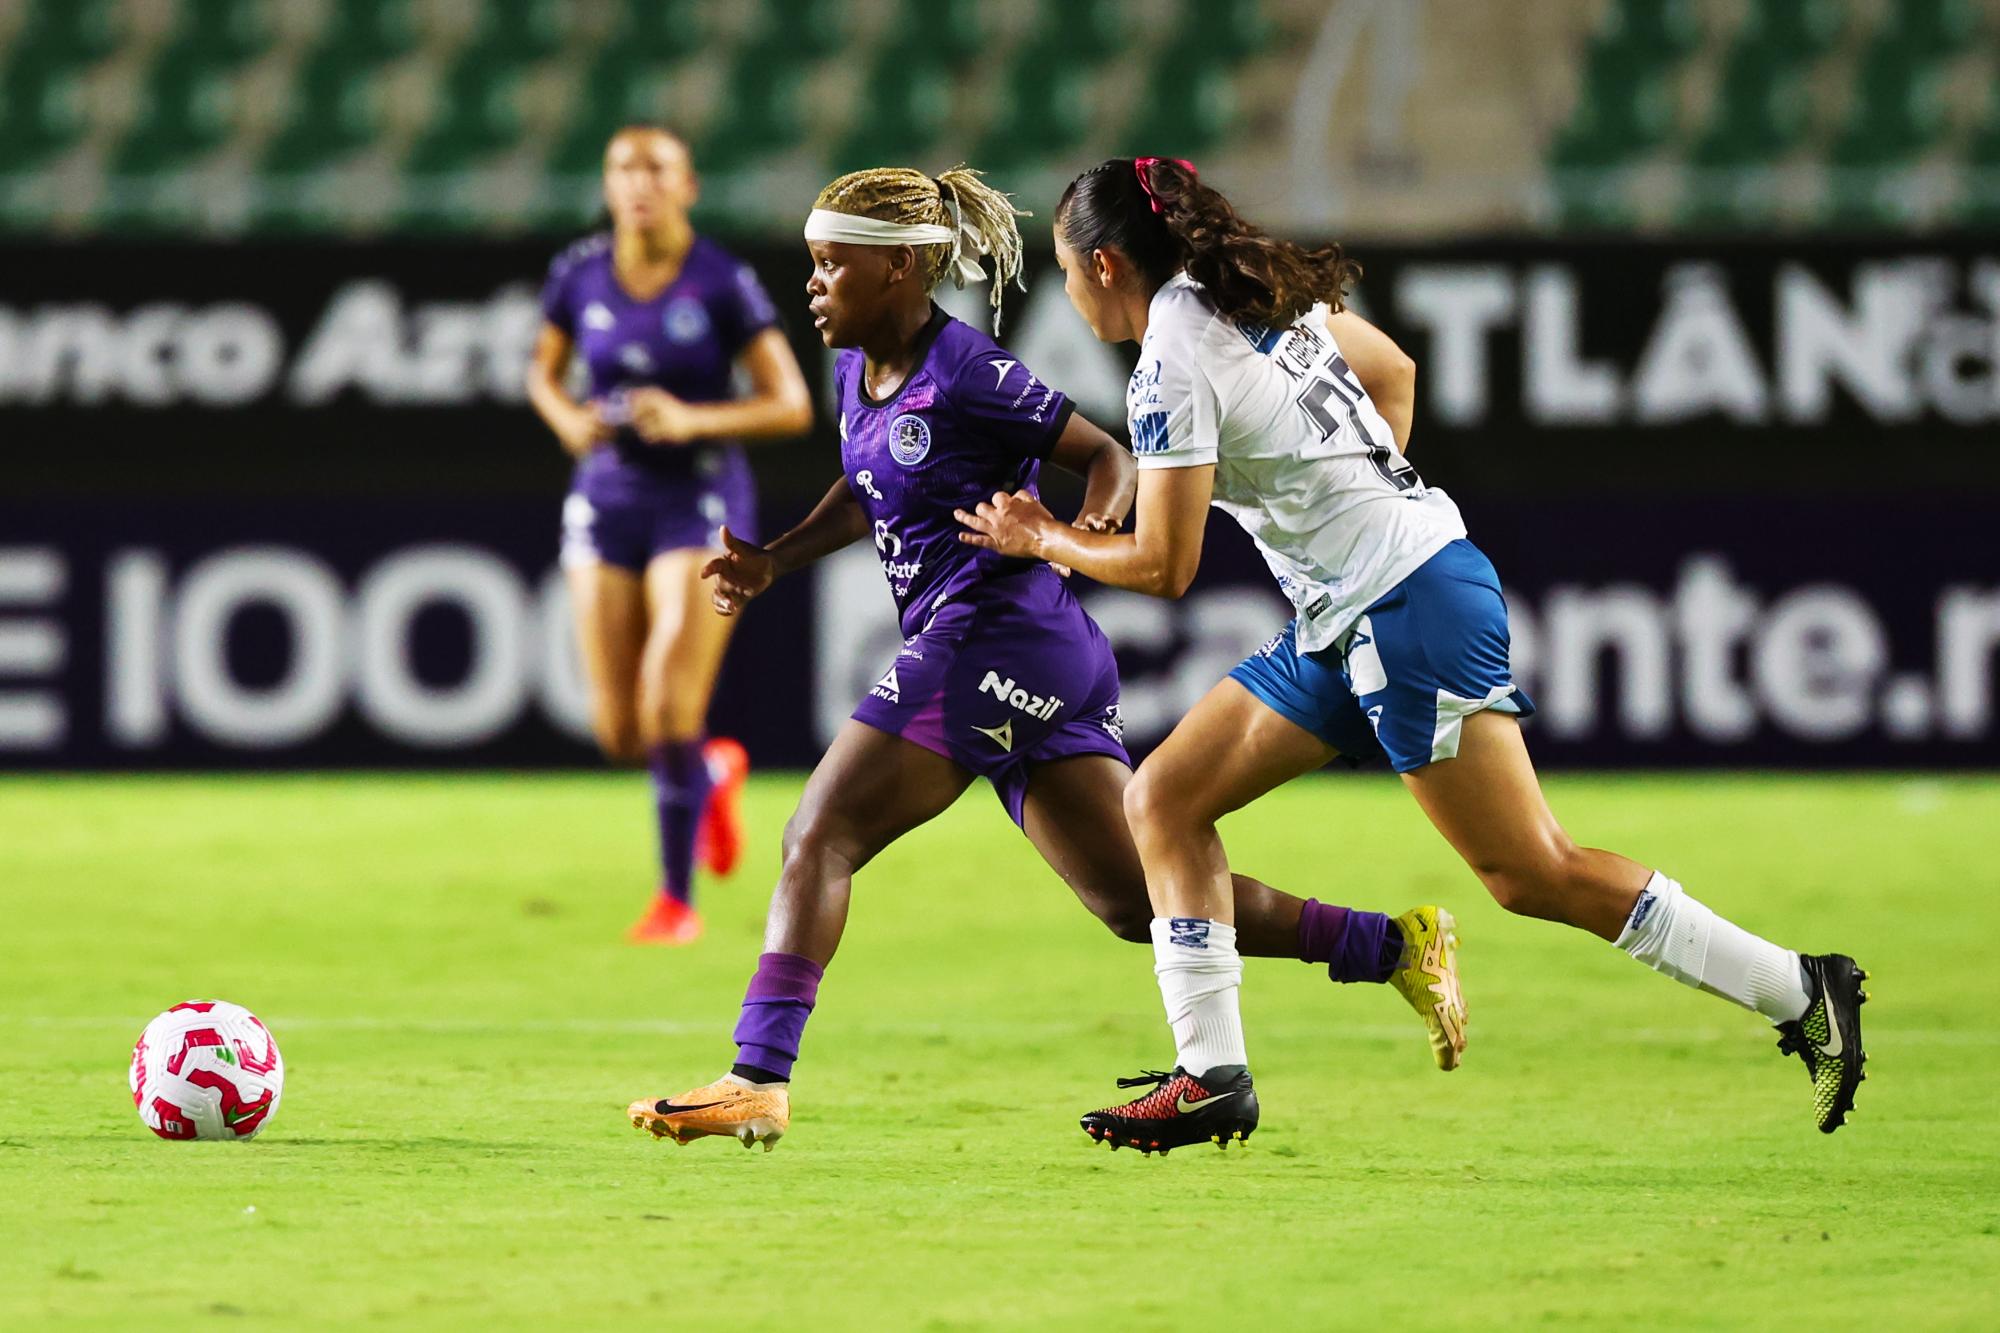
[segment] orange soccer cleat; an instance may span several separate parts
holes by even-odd
[[[753,1084],[731,1073],[713,1083],[691,1090],[673,1099],[644,1099],[632,1103],[627,1112],[632,1124],[659,1138],[670,1138],[682,1146],[702,1136],[735,1137],[747,1149],[760,1142],[768,1153],[787,1130],[789,1123],[789,1084]]]
[[[627,940],[634,943],[674,946],[693,942],[701,936],[704,924],[692,905],[658,893],[646,913],[628,929]]]
[[[696,853],[700,862],[714,875],[725,878],[732,873],[740,861],[745,840],[739,800],[749,769],[747,752],[738,741],[723,736],[708,740],[703,749],[703,757],[709,771],[711,790],[697,830]]]

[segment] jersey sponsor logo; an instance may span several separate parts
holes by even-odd
[[[584,328],[595,331],[603,331],[611,329],[615,323],[614,317],[607,307],[600,302],[592,301],[585,307],[580,321]]]
[[[1098,723],[1107,735],[1122,746],[1124,742],[1124,724],[1121,705],[1113,702],[1106,710],[1104,715]]]
[[[1330,594],[1323,592],[1308,605],[1303,611],[1304,617],[1308,619],[1316,618],[1330,608],[1332,604],[1332,598]]]
[[[675,343],[685,345],[697,342],[709,336],[711,325],[707,311],[700,301],[692,297],[680,297],[669,303],[662,314],[662,324],[665,334]]]
[[[1014,678],[1001,678],[996,671],[988,670],[979,688],[981,693],[991,693],[1016,710],[1038,720],[1050,720],[1063,705],[1064,701],[1056,696],[1042,696],[1018,687]]]
[[[996,359],[988,362],[989,367],[996,371],[996,390],[1003,385],[1007,375],[1018,363],[1016,360],[1004,359]]]
[[[1009,718],[996,728],[989,728],[972,725],[971,729],[993,740],[1004,751],[1011,752],[1013,745],[1013,720]]]
[[[931,428],[923,418],[914,414],[906,413],[892,420],[889,432],[889,445],[892,456],[901,466],[910,467],[920,463],[929,453],[932,443]]]
[[[1168,414],[1163,411],[1153,411],[1132,418],[1131,423],[1132,448],[1135,455],[1144,456],[1165,453],[1170,447],[1168,432]]]
[[[900,703],[900,683],[896,666],[892,664],[888,671],[869,691],[870,696],[892,703]]]
[[[900,557],[903,547],[902,539],[891,528],[886,520],[876,519],[873,525],[873,539],[878,552],[892,559]]]
[[[854,482],[871,498],[880,501],[885,498],[881,491],[874,486],[874,472],[869,469],[861,469],[854,474]],[[845,438],[845,421],[843,417],[842,428],[842,437]]]

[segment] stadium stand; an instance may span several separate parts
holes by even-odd
[[[1519,0],[1501,13],[1438,13],[1398,37],[1417,50],[1343,52],[1332,87],[1300,90],[1317,39],[1363,41],[1376,0],[1042,0],[1002,6],[963,0],[302,0],[21,0],[0,12],[0,226],[347,230],[572,227],[594,212],[594,174],[608,131],[631,120],[666,121],[690,137],[708,185],[705,211],[747,228],[788,224],[799,192],[862,162],[970,160],[1039,187],[1079,162],[1114,151],[1203,155],[1294,199],[1313,221],[1599,226],[1855,225],[1991,219],[1995,206],[1999,0]],[[1333,122],[1324,188],[1301,191],[1283,141],[1297,136],[1300,106]],[[1397,58],[1413,74],[1387,112],[1367,85]],[[1384,124],[1406,141],[1384,150]]]

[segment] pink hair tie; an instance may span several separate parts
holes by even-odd
[[[1148,178],[1148,168],[1162,162],[1171,162],[1183,168],[1192,176],[1197,174],[1194,166],[1189,160],[1173,158],[1142,157],[1135,159],[1134,165],[1135,173],[1142,189],[1149,201],[1153,212],[1157,214],[1163,213],[1163,206],[1160,198],[1155,192]]]

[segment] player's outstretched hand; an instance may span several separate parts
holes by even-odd
[[[696,437],[694,415],[691,405],[662,389],[655,387],[643,387],[632,391],[629,396],[629,407],[632,425],[642,439],[651,444],[678,445],[692,442]]]
[[[711,595],[713,605],[718,614],[726,617],[735,615],[747,602],[767,589],[776,578],[776,562],[762,547],[741,540],[725,526],[720,531],[724,552],[706,563],[700,571],[702,576],[712,580]]]
[[[990,501],[982,502],[972,511],[954,510],[954,516],[969,530],[958,534],[962,542],[1018,558],[1039,558],[1041,554],[1041,535],[1048,528],[1061,525],[1033,493],[1023,490],[1012,494],[997,491]]]

